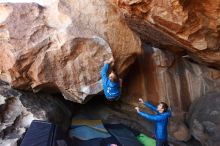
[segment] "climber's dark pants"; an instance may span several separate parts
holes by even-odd
[[[168,140],[162,140],[156,139],[156,146],[169,146],[168,142],[166,141]]]

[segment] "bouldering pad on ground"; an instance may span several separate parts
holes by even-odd
[[[156,146],[156,142],[155,139],[149,137],[144,134],[141,134],[137,136],[138,141],[144,145],[145,146]]]

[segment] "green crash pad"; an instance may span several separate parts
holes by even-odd
[[[156,146],[156,142],[155,139],[149,137],[143,134],[141,134],[137,136],[138,141],[144,145],[145,146]]]

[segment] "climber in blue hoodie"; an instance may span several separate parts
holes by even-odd
[[[135,107],[137,113],[146,119],[154,122],[155,124],[155,132],[156,142],[156,146],[169,146],[168,142],[167,141],[167,132],[168,118],[171,117],[171,113],[168,109],[168,105],[166,103],[162,102],[159,103],[157,107],[154,106],[147,102],[144,102],[143,99],[139,98],[139,102],[143,104],[147,107],[153,111],[157,113],[158,114],[151,114],[139,111],[139,107]]]
[[[103,89],[104,89],[104,93],[107,99],[111,101],[118,100],[120,98],[121,90],[121,81],[116,73],[112,68],[109,75],[108,76],[108,71],[110,67],[110,64],[114,65],[114,60],[112,57],[109,61],[105,62],[103,67],[102,68],[101,73]]]

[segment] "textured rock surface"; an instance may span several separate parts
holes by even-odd
[[[184,122],[175,118],[171,118],[173,119],[169,121],[169,128],[168,126],[170,136],[176,140],[181,141],[187,142],[188,141],[191,139],[191,134],[189,129]]]
[[[139,57],[137,61],[131,68],[131,70],[127,76],[124,81],[124,90],[123,88],[124,96],[123,101],[133,105],[137,105],[137,99],[142,96],[144,99],[149,101],[156,105],[160,101],[165,101],[171,108],[173,113],[174,119],[172,119],[172,123],[170,126],[170,135],[179,140],[187,141],[190,137],[189,129],[187,127],[184,122],[189,111],[189,107],[191,106],[192,102],[207,94],[211,92],[219,91],[220,87],[220,71],[198,64],[192,61],[188,56],[182,57],[174,54],[167,51],[163,51],[145,44],[144,49],[144,55]]]
[[[205,146],[219,146],[220,144],[220,137],[219,133],[220,127],[220,97],[219,99],[220,94],[219,92],[217,93],[213,93],[200,98],[193,103],[190,109],[190,113],[188,121],[190,126],[190,130],[191,130],[193,136],[200,141]]]
[[[136,105],[138,97],[142,97],[147,100],[155,104],[162,100],[166,102],[171,106],[174,117],[171,121],[170,135],[176,139],[182,141],[187,141],[192,135],[203,143],[209,136],[204,129],[212,130],[213,124],[219,119],[213,119],[213,121],[205,122],[205,126],[201,126],[192,128],[195,123],[189,122],[192,134],[184,123],[188,114],[190,105],[196,100],[210,92],[215,92],[220,90],[220,71],[203,65],[198,64],[198,62],[204,62],[217,68],[220,68],[220,54],[219,50],[220,46],[220,0],[215,0],[211,1],[207,0],[194,1],[186,0],[38,0],[31,0],[27,3],[19,4],[13,4],[5,3],[0,5],[0,79],[8,82],[14,87],[21,89],[30,90],[37,92],[41,90],[48,92],[62,92],[65,98],[72,101],[81,103],[87,101],[92,96],[97,94],[102,91],[100,79],[100,69],[104,61],[108,59],[113,55],[116,60],[116,67],[119,74],[123,76],[136,57],[138,58],[124,81],[123,96],[122,102]],[[10,109],[19,109],[14,112],[5,112],[10,118],[4,117],[9,124],[1,124],[2,129],[13,124],[17,116],[22,114],[23,110],[26,106],[23,101],[18,98],[12,98],[9,105]],[[1,105],[8,105],[5,95],[0,98]],[[143,50],[141,50],[140,39],[134,33],[138,33],[143,42]],[[215,139],[210,139],[206,144],[215,144]],[[149,42],[156,47],[151,47],[144,44]],[[170,49],[173,53],[166,50],[160,50],[156,48]],[[203,121],[198,119],[197,122],[199,126]],[[199,114],[195,114],[195,119],[198,118]],[[36,96],[41,104],[41,98]],[[129,109],[128,114],[134,111]],[[46,117],[43,113],[37,114]],[[16,0],[21,2],[25,2],[25,0]],[[27,103],[33,103],[29,100]],[[7,0],[11,2],[15,0]],[[30,104],[30,107],[35,106]]]
[[[52,98],[51,96],[42,94],[38,95],[35,95],[31,93],[22,93],[10,88],[9,86],[1,82],[0,83],[0,107],[1,111],[0,118],[0,146],[13,146],[17,145],[17,140],[21,138],[24,133],[29,126],[32,120],[36,119],[41,120],[49,121],[55,123],[59,125],[63,128],[68,128],[70,123],[71,117],[71,112],[62,101],[57,98]]]
[[[119,74],[123,75],[127,68],[134,60],[136,55],[141,52],[139,38],[133,33],[122,18],[116,8],[106,1],[92,0],[86,0],[82,1],[74,0],[56,0],[52,1],[39,1],[38,4],[34,3],[22,4],[0,4],[0,46],[1,50],[0,61],[0,78],[8,82],[16,88],[27,89],[31,88],[35,91],[44,90],[55,92],[61,91],[66,99],[81,103],[86,100],[86,97],[99,93],[102,89],[100,79],[100,69],[104,61],[108,59],[113,55],[116,61],[116,67]]]
[[[163,51],[157,48],[153,47],[149,45],[144,45],[144,55],[139,57],[137,61],[134,65],[126,78],[125,92],[129,92],[127,98],[131,98],[128,102],[134,102],[135,98],[131,96],[139,97],[143,96],[145,97],[154,103],[157,103],[160,99],[168,102],[171,106],[173,111],[177,111],[178,114],[180,111],[187,112],[189,109],[189,107],[194,100],[210,92],[218,91],[220,88],[220,71],[212,68],[207,67],[203,65],[198,64],[190,59],[189,56],[178,56],[168,51]],[[138,90],[130,90],[132,89],[140,89]]]
[[[109,0],[121,9],[121,10],[126,16],[127,21],[132,29],[140,34],[141,37],[144,41],[149,42],[164,48],[168,48],[177,52],[178,50],[180,51],[184,49],[186,51],[196,58],[199,58],[208,63],[215,64],[219,69],[220,61],[219,53],[220,43],[220,1],[218,0],[193,0],[195,1],[187,0]]]

